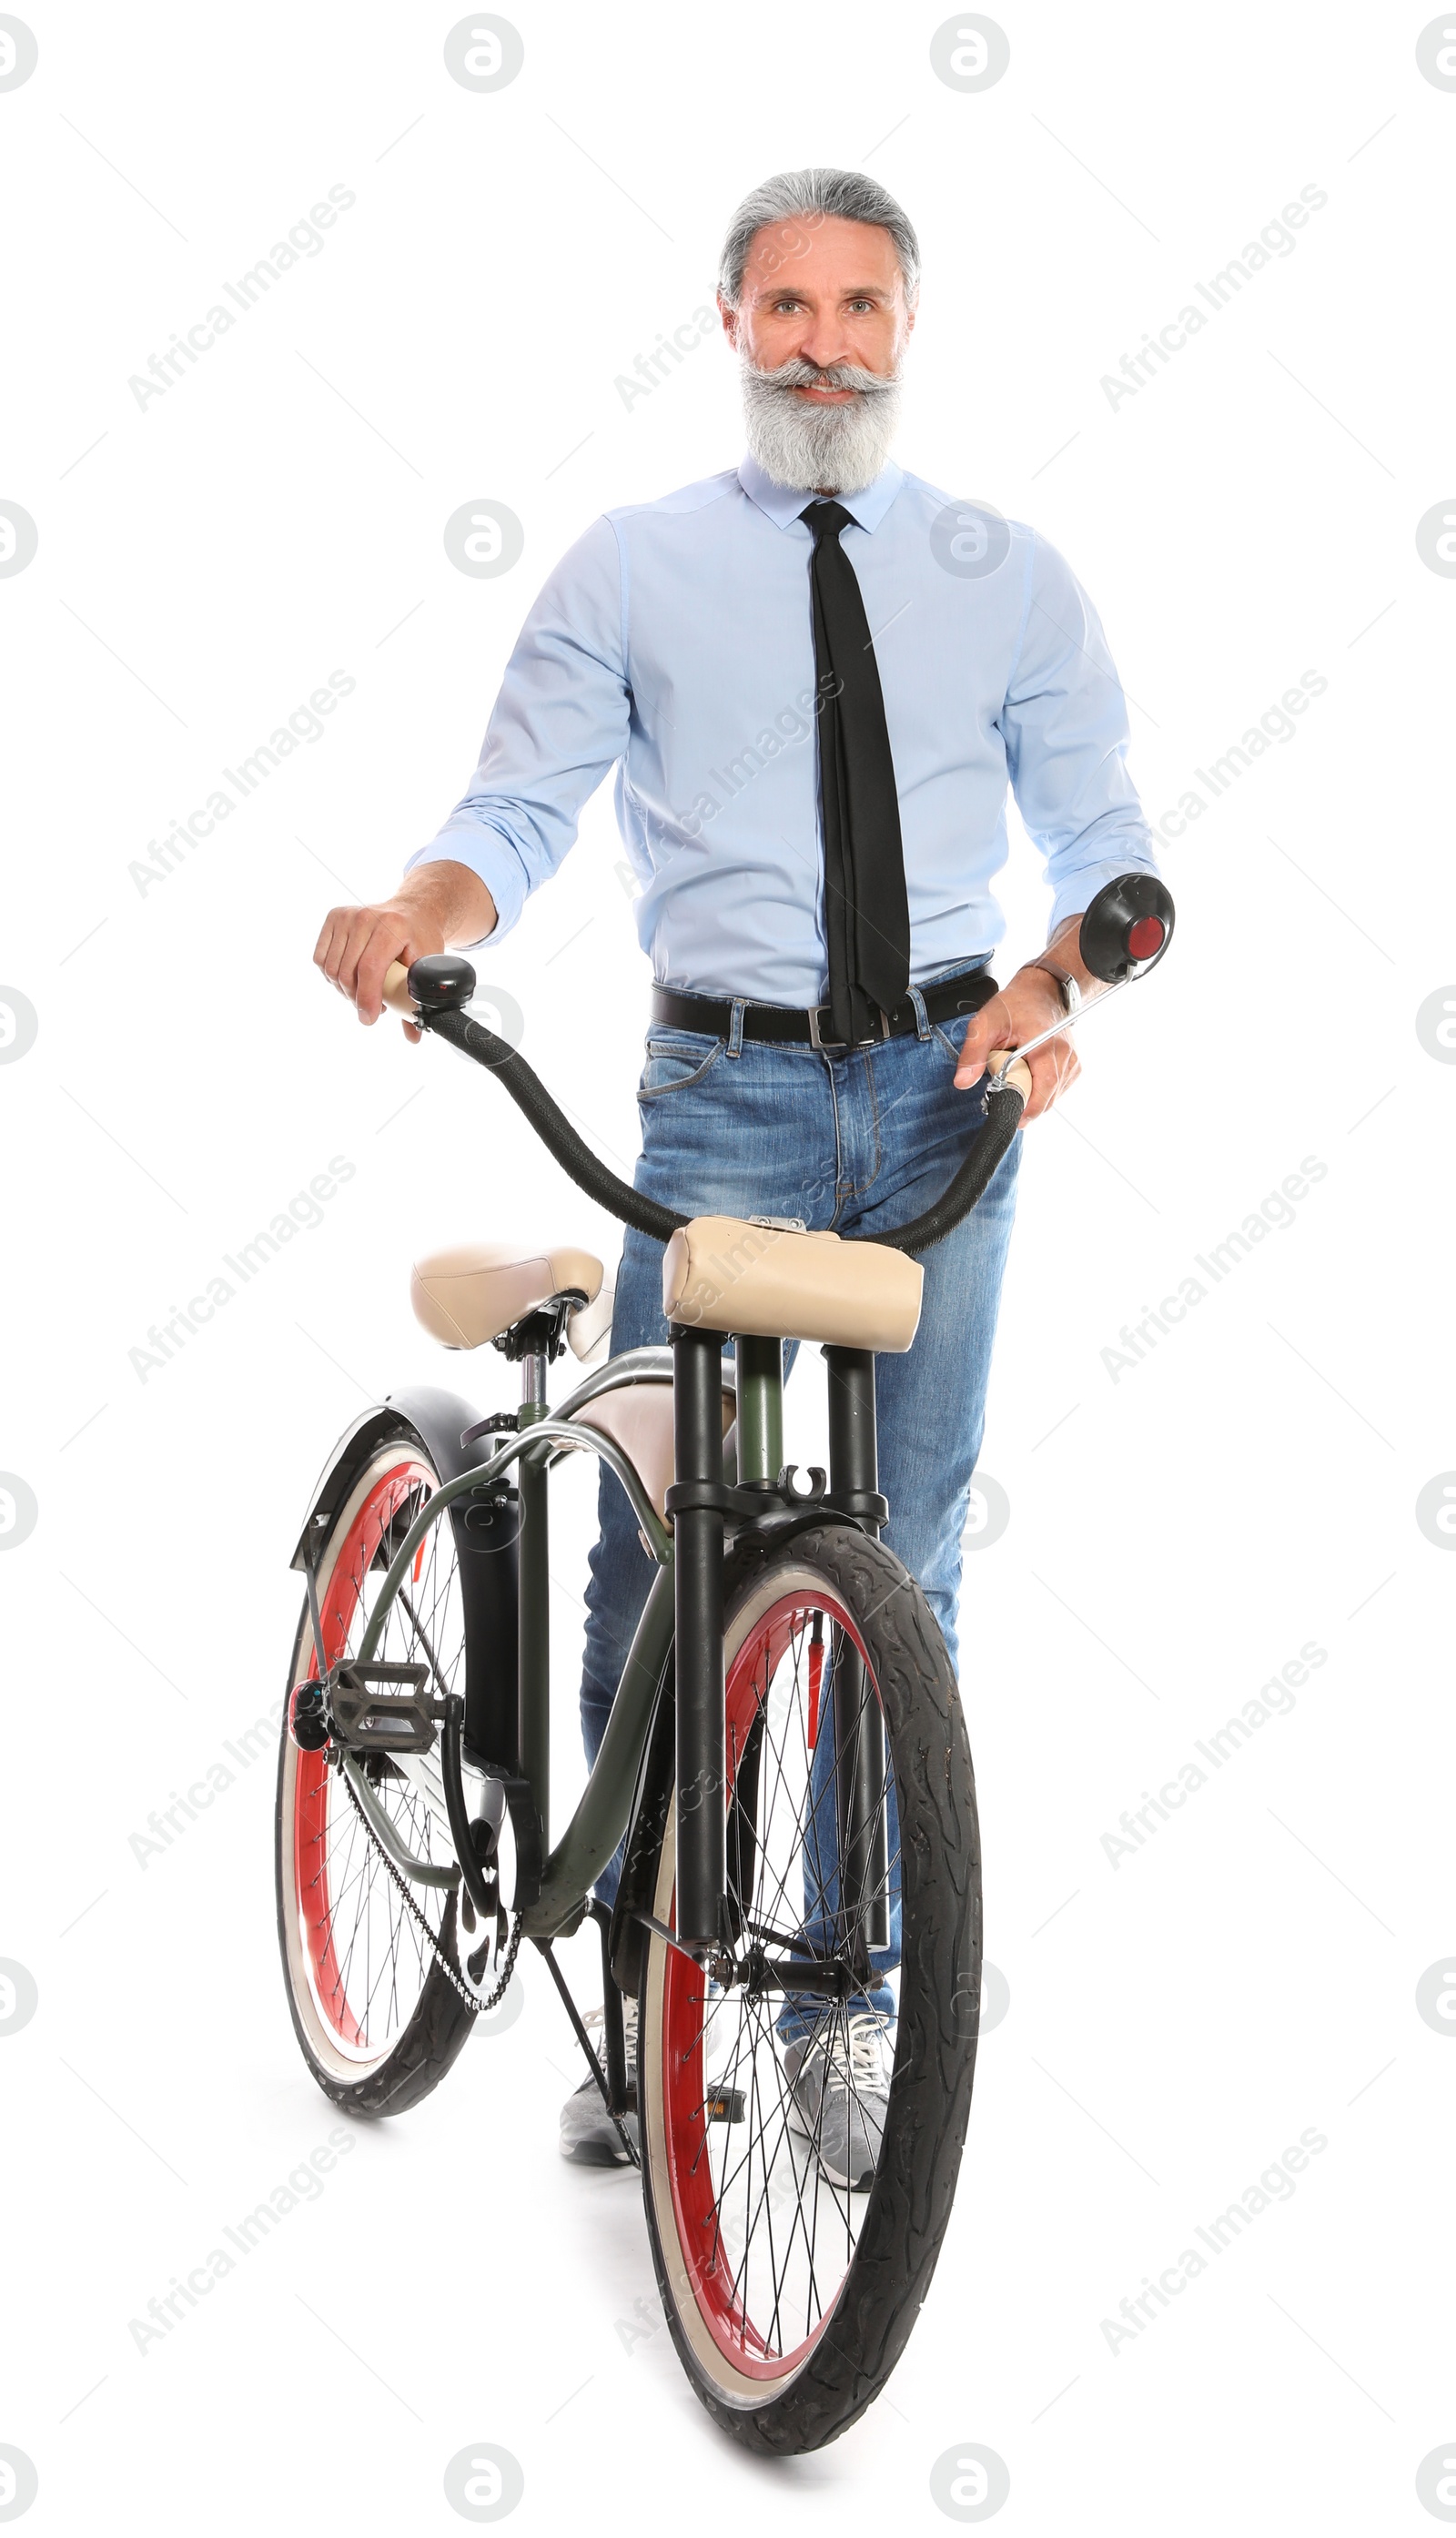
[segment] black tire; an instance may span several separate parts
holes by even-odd
[[[280,1748],[275,1817],[275,1876],[279,1940],[291,2016],[303,2058],[324,2095],[346,2111],[369,2118],[400,2113],[420,2103],[444,2077],[470,2034],[475,2015],[446,1975],[351,1806],[338,1772],[316,1756],[300,1755],[289,1732],[286,1706]],[[345,1653],[368,1570],[384,1566],[391,1523],[400,1539],[404,1522],[440,1479],[430,1447],[409,1422],[396,1416],[374,1430],[356,1469],[331,1483],[329,1503],[337,1511],[316,1570],[328,1660]],[[429,1534],[413,1598],[447,1688],[464,1690],[464,1649],[453,1527],[446,1517]],[[409,1781],[390,1769],[376,1792],[419,1857],[449,1864],[450,1842]],[[457,1965],[455,1892],[417,1887],[412,1890],[446,1955]],[[415,1625],[395,1606],[380,1654],[404,1660],[421,1657]],[[305,1600],[291,1661],[289,1688],[313,1671],[313,1636]],[[337,1848],[348,1869],[335,1880],[356,1919],[337,1944],[327,1877]],[[383,2002],[367,1952],[395,1951]],[[354,1936],[362,1911],[373,1916],[359,1975]],[[321,1914],[315,1899],[321,1882],[326,1904]]]
[[[739,2444],[760,2454],[789,2455],[819,2448],[852,2426],[884,2386],[902,2352],[930,2284],[952,2207],[969,2111],[977,2029],[981,1958],[980,1852],[971,1760],[957,1684],[941,1635],[919,1587],[881,1544],[847,1525],[827,1523],[803,1532],[779,1549],[739,1554],[730,1565],[724,1671],[786,1598],[811,1611],[819,1593],[852,1617],[880,1707],[898,1807],[902,1926],[896,2045],[884,2133],[873,2182],[856,2200],[865,2206],[841,2281],[793,2374],[770,2383],[741,2381],[713,2337],[683,2251],[691,2227],[673,2211],[669,2129],[690,2141],[683,2117],[670,2111],[675,2054],[665,2039],[674,2018],[668,1949],[652,1937],[642,1962],[637,2078],[647,2225],[660,2296],[683,2367],[708,2413]],[[674,1832],[669,1804],[655,1884],[654,1915],[671,1926]]]

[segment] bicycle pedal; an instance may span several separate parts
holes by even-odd
[[[745,2120],[746,2106],[745,2093],[735,2089],[720,2090],[709,2096],[704,2103],[704,2119],[710,2123],[739,2123]]]
[[[435,1742],[434,1705],[424,1690],[430,1674],[425,1664],[389,1664],[348,1661],[336,1667],[329,1697],[335,1733],[345,1746],[361,1753],[427,1753]],[[389,1686],[407,1687],[393,1692]]]

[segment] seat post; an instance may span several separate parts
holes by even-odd
[[[724,1515],[721,1505],[682,1506],[675,1513],[677,1933],[684,1946],[700,1951],[721,1946],[720,1908],[726,1882],[725,1808],[725,1697],[723,1659],[723,1582]],[[675,1485],[722,1485],[722,1333],[673,1323]]]
[[[890,1944],[890,1919],[885,1744],[880,1703],[868,1687],[861,1654],[841,1631],[836,1639],[832,1680],[839,1881],[839,1913],[843,1942],[858,1958]],[[875,1359],[870,1351],[825,1346],[828,1387],[829,1498],[835,1506],[855,1515],[877,1536],[889,1510],[878,1492]]]

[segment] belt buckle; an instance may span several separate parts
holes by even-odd
[[[814,1049],[825,1053],[847,1052],[851,1053],[881,1043],[888,1043],[893,1035],[891,1018],[885,1009],[877,1007],[881,1027],[878,1035],[872,1034],[861,1039],[851,1042],[823,1040],[820,1032],[820,1015],[830,1010],[827,1006],[807,1009],[810,1042]]]

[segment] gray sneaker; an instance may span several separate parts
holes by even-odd
[[[866,2009],[778,2047],[790,2091],[790,2121],[809,2138],[823,2172],[833,2184],[850,2191],[866,2191],[873,2182],[886,2124],[893,2061],[890,2022]]]
[[[563,2156],[578,2165],[606,2168],[629,2164],[617,2127],[608,2113],[594,2078],[589,2075],[563,2106],[560,2122],[560,2148]],[[623,2001],[626,2057],[631,2105],[621,2121],[634,2148],[638,2145],[634,2077],[637,2031],[637,2002],[627,1996]],[[595,2051],[605,2070],[605,2043],[602,2009],[590,2011],[584,2021]]]

